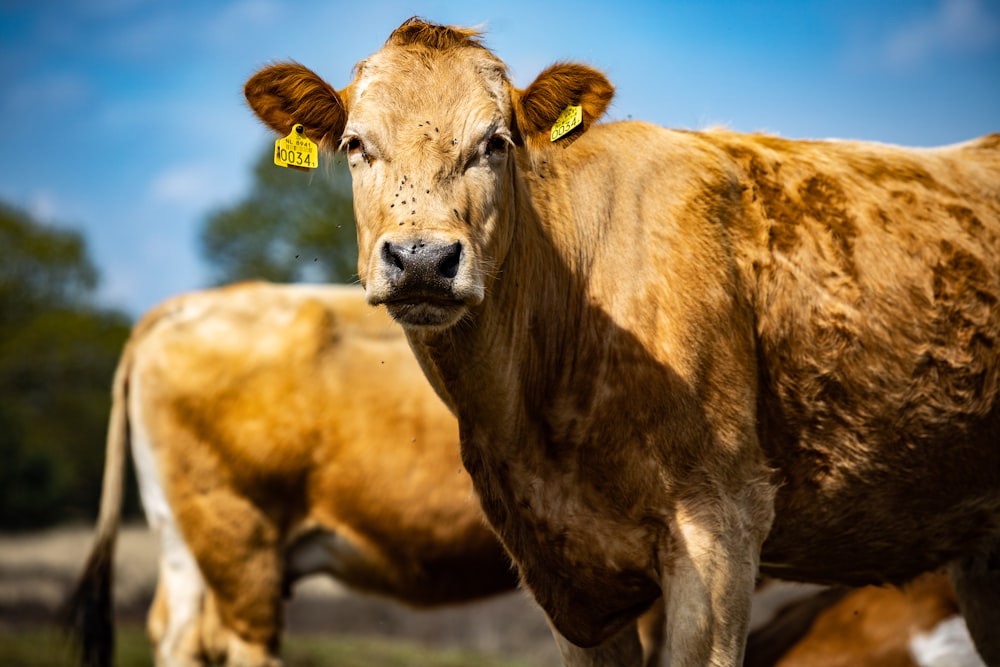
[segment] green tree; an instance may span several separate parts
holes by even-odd
[[[342,157],[327,161],[327,165],[306,173],[276,166],[273,162],[273,148],[269,147],[260,155],[253,168],[253,184],[248,197],[232,206],[212,213],[203,227],[200,238],[202,253],[211,268],[214,282],[221,283],[252,279],[262,279],[280,282],[353,282],[357,277],[357,246],[349,171]]]
[[[0,462],[0,529],[39,528],[71,517],[92,517],[98,504],[104,455],[104,437],[110,406],[110,387],[114,368],[130,327],[125,314],[98,308],[90,302],[99,276],[89,257],[83,238],[77,232],[40,225],[22,212],[0,203]]]

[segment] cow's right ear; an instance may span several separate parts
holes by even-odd
[[[515,91],[514,104],[516,131],[515,139],[530,146],[549,141],[550,134],[553,125],[568,105],[581,106],[582,121],[580,131],[584,131],[604,114],[614,94],[614,87],[603,73],[586,65],[571,63],[558,63],[546,69],[524,91]]]
[[[257,116],[274,131],[283,136],[290,133],[295,124],[302,124],[306,136],[328,149],[334,149],[343,133],[347,116],[346,110],[340,95],[319,76],[307,68],[296,63],[279,63],[264,68],[251,77],[244,86],[244,94],[250,106]]]

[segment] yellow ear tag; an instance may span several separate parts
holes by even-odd
[[[318,159],[319,153],[317,145],[305,135],[301,124],[296,124],[288,135],[275,141],[274,163],[279,166],[304,170],[318,167]]]
[[[557,119],[551,130],[550,139],[553,143],[567,134],[582,123],[582,110],[581,106],[570,105],[565,108]]]

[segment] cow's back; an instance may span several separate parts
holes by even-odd
[[[293,479],[311,467],[318,437],[308,435],[331,421],[338,431],[340,421],[315,410],[336,410],[354,378],[335,364],[342,356],[363,363],[379,345],[391,350],[399,346],[400,336],[383,314],[366,308],[352,288],[309,286],[284,286],[251,283],[188,294],[167,301],[145,318],[154,325],[136,327],[142,332],[134,370],[140,401],[161,408],[150,412],[152,429],[179,427],[211,442],[234,475],[256,476],[266,471],[271,477]],[[347,410],[342,416],[346,421],[354,417]],[[156,442],[170,442],[168,437],[160,437]],[[404,367],[402,382],[408,381]]]

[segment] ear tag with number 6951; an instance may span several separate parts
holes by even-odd
[[[274,163],[279,166],[304,170],[318,167],[318,158],[319,154],[317,145],[305,135],[301,124],[295,124],[290,134],[275,141]]]

